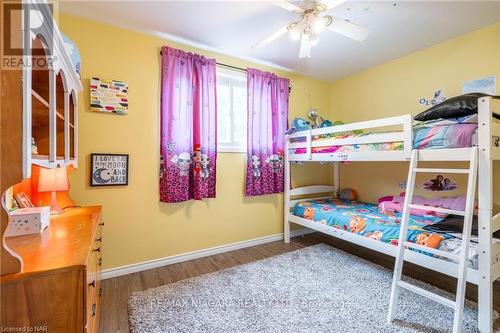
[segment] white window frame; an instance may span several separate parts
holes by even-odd
[[[216,82],[219,83],[222,81],[228,81],[230,86],[230,103],[231,107],[230,116],[232,125],[231,128],[231,141],[235,135],[234,131],[233,120],[233,85],[244,85],[245,90],[247,86],[247,82],[246,73],[242,71],[229,69],[218,66],[216,74]],[[227,153],[246,153],[247,149],[247,114],[248,110],[245,104],[245,128],[243,142],[242,144],[237,144],[233,142],[229,143],[217,143],[218,147],[217,148],[218,152]],[[219,115],[217,118],[219,122]]]

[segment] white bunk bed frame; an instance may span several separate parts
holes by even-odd
[[[409,161],[411,157],[413,138],[413,118],[410,114],[396,117],[387,118],[297,132],[286,136],[285,150],[284,239],[286,243],[290,243],[290,224],[294,223],[362,246],[395,257],[397,250],[396,246],[322,224],[294,215],[290,211],[298,201],[303,201],[305,196],[309,199],[322,199],[337,196],[339,187],[339,161]],[[493,325],[493,297],[492,284],[500,275],[500,262],[493,261],[500,253],[500,243],[492,243],[492,233],[500,229],[500,212],[493,217],[493,161],[500,160],[500,147],[492,147],[492,136],[500,136],[500,124],[492,121],[492,113],[500,114],[500,105],[490,97],[478,98],[478,144],[479,148],[478,179],[478,238],[479,254],[478,269],[467,268],[467,281],[478,286],[478,327],[481,332],[491,332]],[[334,162],[334,184],[309,186],[290,189],[291,179],[291,163],[296,161],[309,162]],[[404,146],[403,150],[395,151],[312,153],[313,147],[392,142],[402,142]],[[453,262],[412,251],[405,250],[405,260],[427,268],[457,278],[458,263]],[[317,135],[378,128],[397,125],[402,130],[393,132],[341,139],[324,139],[315,141],[311,139]],[[453,148],[451,149],[434,149],[422,150],[420,161],[439,155],[442,161],[465,161],[464,156],[470,156],[467,148]],[[306,153],[300,154],[290,153],[288,149],[304,148]],[[497,103],[495,112],[492,108],[493,103]],[[295,142],[300,138],[302,142]]]

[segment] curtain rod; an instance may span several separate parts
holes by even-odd
[[[245,68],[235,66],[222,63],[218,62],[216,62],[216,65],[223,67],[229,68],[242,71],[247,72],[247,69]],[[289,87],[289,94],[291,91],[291,84]],[[160,51],[160,55],[162,55],[162,51]]]
[[[216,62],[216,65],[223,67],[224,67],[228,68],[242,71],[247,72],[247,69],[231,65],[229,65],[222,63]]]

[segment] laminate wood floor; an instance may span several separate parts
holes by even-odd
[[[101,283],[103,287],[100,327],[100,333],[129,332],[128,327],[127,300],[130,294],[135,291],[149,289],[185,279],[278,255],[323,242],[332,246],[361,257],[392,270],[394,263],[394,258],[323,234],[315,233],[293,238],[290,244],[286,244],[281,241],[274,242],[220,254],[149,270],[105,280]],[[423,268],[412,264],[405,263],[404,274],[434,285],[450,292],[455,293],[456,281],[452,278]],[[494,308],[500,312],[500,282],[494,282]],[[476,301],[477,297],[477,287],[473,285],[467,285],[467,298]],[[500,328],[500,320],[496,321],[495,328]]]

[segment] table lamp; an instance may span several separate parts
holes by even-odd
[[[69,184],[66,167],[61,168],[59,167],[51,169],[45,168],[40,168],[38,188],[38,192],[52,192],[52,196],[50,206],[51,214],[59,214],[63,212],[63,211],[59,206],[56,199],[56,192],[61,191],[65,191],[69,189]]]

